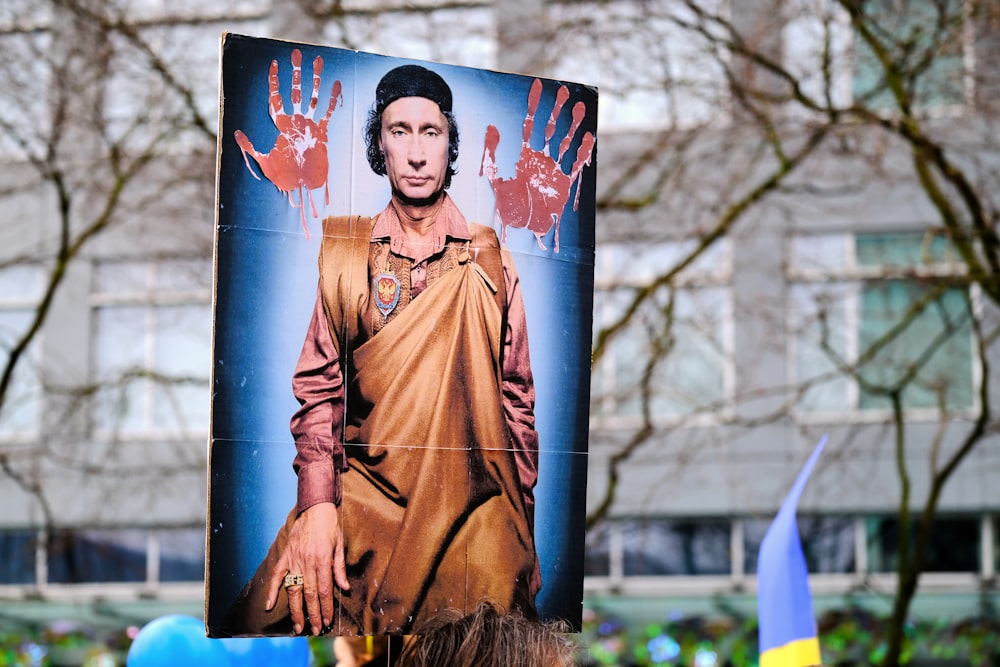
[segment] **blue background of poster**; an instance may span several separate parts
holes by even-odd
[[[297,405],[291,391],[291,379],[315,300],[321,220],[331,214],[375,215],[389,199],[388,180],[373,173],[367,163],[362,132],[377,82],[387,70],[410,61],[344,50],[227,34],[223,52],[216,261],[215,325],[209,511],[208,622],[213,626],[253,572],[296,499],[296,481],[291,465],[295,450],[287,425]],[[578,626],[582,608],[583,552],[593,281],[595,163],[583,170],[579,210],[567,204],[561,221],[559,254],[552,252],[552,231],[545,237],[546,251],[540,249],[531,231],[509,228],[507,241],[522,281],[536,391],[536,425],[540,439],[539,483],[536,489],[536,540],[544,584],[537,601],[542,616],[563,618]],[[310,240],[302,228],[302,211],[264,177],[256,161],[246,162],[233,136],[243,130],[260,152],[267,153],[279,135],[268,113],[268,72],[272,59],[278,63],[279,89],[290,114],[291,51],[301,49],[303,98],[307,105],[312,88],[312,62],[318,54],[324,60],[318,117],[324,113],[334,79],[342,82],[342,104],[332,113],[328,136],[330,204],[321,188],[310,193],[318,214],[314,218],[305,201]],[[486,178],[479,175],[486,126],[492,124],[501,131],[497,159],[501,177],[513,176],[532,77],[420,62],[441,74],[452,88],[461,136],[458,170],[449,192],[468,220],[493,225],[494,194]],[[584,131],[596,132],[596,91],[569,83],[570,95],[556,128],[553,151],[569,128],[571,106],[579,99],[587,103],[587,115],[562,163],[568,173]],[[559,82],[545,81],[531,145],[539,149]]]

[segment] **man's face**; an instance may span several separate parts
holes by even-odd
[[[405,97],[394,101],[383,109],[380,146],[384,153],[387,175],[394,192],[409,201],[433,200],[443,187],[448,165],[449,136],[447,119],[434,101],[420,97]]]

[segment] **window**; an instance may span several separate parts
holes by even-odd
[[[37,547],[37,532],[26,529],[0,530],[0,585],[9,584],[29,584],[35,581],[35,570]]]
[[[585,576],[606,577],[610,575],[611,524],[605,521],[590,529],[586,532],[585,543],[585,549],[584,572]]]
[[[994,575],[1000,571],[1000,518],[992,516],[989,520],[990,523],[988,527],[990,536],[992,543],[992,551],[993,565],[991,573]]]
[[[493,8],[473,4],[433,7],[437,4],[445,5],[449,3],[424,2],[416,9],[404,8],[378,11],[373,14],[363,11],[350,13],[325,23],[325,43],[350,45],[359,50],[404,58],[412,58],[479,68],[496,68],[496,21]]]
[[[925,572],[979,573],[980,520],[976,517],[938,517],[933,526]],[[873,572],[895,572],[897,567],[900,529],[898,519],[894,517],[868,517],[866,524],[869,570]],[[916,527],[914,523],[910,533],[910,553],[912,558]]]
[[[9,362],[13,348],[18,345],[29,330],[35,316],[35,310],[42,296],[44,274],[40,267],[32,265],[16,265],[0,270],[0,357],[5,365]],[[40,400],[41,386],[38,352],[40,348],[37,335],[17,361],[11,384],[2,406],[2,417],[0,421],[0,438],[14,438],[36,434],[40,423]]]
[[[745,585],[755,582],[760,545],[774,516],[738,519],[681,516],[610,519],[587,532],[586,586],[592,591],[611,591],[623,595],[648,594],[654,590],[673,596],[682,590],[697,594],[715,595],[727,589],[741,594]],[[884,586],[896,572],[899,543],[899,521],[896,515],[862,516],[804,515],[797,516],[800,540],[810,577],[816,576],[828,590],[851,591],[867,575]],[[1000,530],[995,530],[1000,519],[975,515],[939,515],[934,522],[925,574],[937,575],[936,582],[946,582],[956,592],[979,592],[1000,567]],[[911,550],[915,532],[911,530]]]
[[[708,419],[716,418],[726,407],[733,387],[731,292],[725,284],[729,278],[729,253],[727,243],[717,243],[709,248],[670,284],[659,287],[631,317],[626,327],[615,335],[604,355],[595,365],[592,378],[594,414],[599,417],[639,418],[648,401],[649,413],[657,420],[674,421],[701,413]],[[637,292],[693,252],[694,244],[661,243],[648,245],[602,244],[597,251],[595,306],[595,327],[598,331],[620,319]]]
[[[106,51],[108,76],[102,81],[105,88],[102,98],[108,126],[106,131],[109,141],[124,145],[139,154],[148,151],[158,142],[163,142],[166,150],[180,152],[205,147],[206,135],[195,126],[188,104],[194,104],[196,113],[209,127],[218,123],[217,98],[210,94],[197,94],[218,90],[219,36],[223,29],[234,29],[233,25],[204,19],[195,24],[175,23],[167,18],[134,27],[134,34],[123,35],[112,31],[106,36],[110,48]],[[185,98],[186,93],[175,89],[171,78],[194,94],[190,100]]]
[[[654,0],[647,2],[613,0],[609,2],[557,2],[547,5],[554,37],[549,44],[549,60],[552,64],[551,77],[599,86],[600,91],[599,122],[602,130],[655,129],[666,127],[683,127],[716,119],[727,105],[718,97],[727,87],[723,72],[710,48],[699,42],[697,31],[679,26],[677,21],[696,21],[693,12],[675,0]],[[701,2],[702,9],[710,13],[720,11],[723,2]]]
[[[801,392],[798,408],[801,413],[875,412],[890,409],[887,389],[901,388],[904,408],[958,410],[974,407],[976,378],[971,330],[972,299],[969,290],[960,283],[965,270],[945,237],[931,231],[911,233],[797,236],[791,240],[790,337],[793,353],[794,384]]]
[[[861,5],[874,39],[884,47],[895,65],[902,73],[902,83],[907,89],[907,94],[915,104],[924,108],[963,105],[967,98],[965,13],[962,0],[865,0]],[[852,91],[855,100],[869,107],[890,109],[898,107],[888,87],[886,71],[865,39],[859,34],[855,34]]]
[[[850,573],[855,571],[855,520],[851,517],[798,516],[797,523],[800,539],[809,572],[814,574],[841,573]],[[756,573],[759,549],[773,519],[748,519],[743,521],[744,533],[744,571],[748,574]]]
[[[68,530],[55,532],[47,544],[48,583],[68,584],[114,582],[146,582],[147,548],[147,532],[139,530]]]
[[[205,531],[203,527],[191,528],[163,529],[156,531],[159,553],[159,582],[180,582],[203,581],[205,572]]]
[[[205,534],[203,526],[152,529],[138,528],[62,529],[55,531],[44,543],[44,549],[39,550],[41,531],[28,528],[11,528],[0,530],[0,585],[33,585],[37,582],[39,562],[45,575],[45,583],[58,585],[71,584],[117,583],[122,584],[190,583],[204,581],[205,553]]]
[[[211,339],[210,282],[211,276],[207,263],[201,260],[175,260],[156,263],[103,263],[97,267],[93,314],[95,371],[99,390],[95,421],[100,432],[138,435],[172,433],[178,435],[205,431],[208,423],[209,399],[207,390]]]
[[[22,160],[30,155],[43,156],[46,148],[47,118],[51,114],[49,107],[53,93],[50,89],[52,81],[50,72],[53,63],[52,38],[48,28],[52,20],[52,8],[50,4],[24,0],[5,0],[0,7],[0,79],[3,83],[5,103],[0,106],[0,158]],[[39,95],[38,91],[50,91]]]
[[[852,76],[850,64],[851,30],[849,15],[836,0],[789,0],[784,4],[787,15],[782,31],[785,66],[799,83],[802,93],[822,105],[828,94],[832,103],[838,106],[848,106],[851,100]],[[829,49],[829,56],[824,52],[824,48]]]
[[[730,523],[725,520],[694,520],[639,519],[622,521],[621,525],[624,551],[623,563],[625,576],[676,575],[722,575],[731,573],[730,542]]]

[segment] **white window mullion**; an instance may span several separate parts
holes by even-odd
[[[856,573],[860,579],[864,579],[869,573],[867,534],[864,516],[856,516],[854,522],[855,544],[854,548],[855,554]]]
[[[845,351],[845,361],[857,370],[856,365],[860,354],[859,346],[861,319],[860,315],[861,297],[863,286],[861,282],[847,284],[845,291],[844,315]],[[858,410],[859,406],[860,388],[855,375],[846,384],[848,394],[847,399],[847,410],[853,412]]]
[[[996,563],[996,555],[994,549],[995,542],[994,523],[994,518],[990,515],[985,515],[981,517],[980,572],[984,580],[991,580],[996,574],[995,561]]]
[[[613,586],[621,586],[624,580],[624,540],[621,521],[612,521],[609,525],[609,578]]]
[[[48,557],[47,540],[48,530],[42,529],[36,533],[35,564],[35,572],[36,584],[39,589],[46,588],[48,581]]]
[[[160,579],[160,538],[159,531],[155,530],[149,530],[147,537],[147,550],[146,583],[152,587],[156,586]]]
[[[742,519],[736,519],[731,521],[730,544],[732,578],[734,585],[740,585],[744,583],[745,577],[744,525]]]

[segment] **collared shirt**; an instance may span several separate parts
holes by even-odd
[[[325,317],[322,295],[318,288],[316,302],[301,354],[293,376],[293,392],[301,406],[291,419],[290,427],[297,449],[294,465],[298,478],[297,510],[301,512],[319,502],[340,502],[341,490],[339,474],[347,468],[343,443],[344,405],[344,384],[337,352]],[[504,414],[512,435],[523,493],[528,507],[534,506],[532,490],[537,479],[538,441],[534,425],[534,388],[529,356],[526,321],[518,274],[508,251],[501,251],[506,290],[507,312],[502,375]],[[435,221],[430,243],[415,245],[408,242],[395,209],[391,203],[373,221],[371,241],[388,239],[391,253],[413,260],[411,272],[411,298],[416,298],[426,286],[426,270],[429,264],[440,259],[448,239],[471,240],[471,235],[467,221],[446,193]]]

